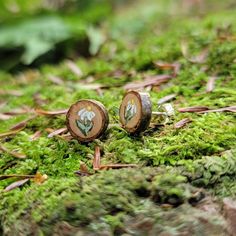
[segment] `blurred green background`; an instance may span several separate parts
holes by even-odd
[[[206,1],[202,0],[124,0],[33,0],[29,1],[19,0],[0,0],[0,70],[13,72],[29,67],[37,67],[43,63],[55,63],[59,62],[64,58],[74,59],[80,56],[87,57],[93,56],[97,54],[102,43],[104,43],[104,32],[100,31],[105,27],[100,27],[114,16],[117,11],[121,12],[131,5],[134,9],[135,18],[131,16],[128,20],[120,18],[116,27],[117,29],[126,28],[126,32],[131,35],[135,31],[137,41],[137,29],[145,28],[146,16],[152,21],[152,16],[156,14],[155,10],[159,5],[166,6],[174,5],[169,7],[166,13],[171,9],[174,9],[172,14],[176,12],[181,13],[182,8],[186,8],[188,14],[192,14],[192,9],[188,7],[197,3],[195,2],[204,2],[204,7],[207,8],[207,12],[227,7],[232,10],[235,6],[235,0],[228,0],[226,5],[225,1],[210,0]],[[137,7],[141,2],[145,4],[145,9],[141,9],[146,15],[138,16],[139,12]],[[123,31],[123,34],[115,34],[117,38],[125,36]],[[200,10],[193,7],[195,11]]]
[[[30,1],[14,0],[2,0],[0,3],[0,69],[5,70],[16,70],[25,66],[37,66],[43,62],[56,62],[65,57],[89,56],[97,54],[99,43],[102,39],[102,37],[97,29],[102,21],[106,20],[107,17],[111,15],[114,9],[125,3],[127,4],[130,1],[118,0],[34,0]]]

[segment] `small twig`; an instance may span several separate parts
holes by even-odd
[[[186,124],[192,122],[189,118],[185,118],[183,119],[178,122],[174,124],[174,128],[176,128],[176,129],[184,127]]]
[[[12,130],[2,133],[0,133],[0,138],[7,137],[15,134],[19,132],[25,128],[25,126],[21,127],[17,129]]]
[[[194,107],[179,108],[178,111],[181,112],[199,112],[209,110],[209,108],[205,106],[192,106]]]
[[[146,77],[143,81],[134,81],[127,84],[124,87],[125,90],[131,90],[129,89],[135,90],[133,89],[138,89],[150,86],[156,86],[161,84],[164,83],[168,82],[174,76],[170,75],[158,75],[154,76],[150,76]]]
[[[171,94],[169,95],[168,95],[160,99],[159,99],[157,104],[160,105],[164,103],[168,102],[174,99],[177,95],[175,94]]]
[[[58,129],[52,132],[48,135],[48,138],[51,138],[55,136],[63,133],[67,131],[68,130],[67,127],[63,127],[63,128]]]
[[[214,76],[211,76],[211,78],[210,76],[206,86],[206,92],[208,93],[213,91],[215,86],[215,82],[218,77]]]
[[[64,81],[59,77],[52,75],[48,75],[48,79],[55,84],[60,85],[64,85]]]
[[[25,154],[16,152],[14,151],[9,150],[4,146],[1,144],[0,145],[0,150],[9,154],[13,156],[14,157],[21,159],[25,159],[27,156]]]
[[[76,75],[80,78],[81,77],[83,76],[83,72],[81,70],[73,61],[69,60],[67,60],[66,63],[67,67]]]
[[[21,129],[25,128],[28,122],[36,118],[37,116],[38,115],[34,115],[30,117],[25,120],[22,121],[16,124],[9,129],[13,131],[23,128]]]
[[[0,175],[0,180],[2,180],[10,178],[21,178],[25,179],[25,178],[29,179],[33,179],[36,183],[42,183],[49,177],[45,174],[42,175],[42,174],[38,172],[39,173],[37,173],[34,175],[30,175],[14,174],[4,175]]]
[[[30,141],[34,141],[37,140],[41,135],[43,133],[39,130],[37,131],[30,137]]]
[[[236,106],[229,106],[231,107],[226,107],[217,109],[213,109],[204,111],[200,111],[197,113],[201,114],[204,113],[219,112],[234,112],[235,114],[236,110]]]
[[[19,187],[23,185],[30,180],[27,178],[25,179],[19,180],[14,182],[8,186],[4,189],[4,192],[7,192]]]
[[[50,116],[57,115],[62,115],[67,113],[68,111],[68,109],[61,110],[49,111],[44,110],[40,109],[35,109],[35,112],[40,115],[46,115]]]
[[[33,178],[36,176],[34,175],[26,175],[14,174],[10,174],[8,175],[0,175],[0,180],[11,178]]]

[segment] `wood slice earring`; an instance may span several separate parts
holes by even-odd
[[[132,134],[138,134],[146,130],[149,126],[151,121],[152,115],[157,116],[164,120],[170,116],[174,115],[174,110],[171,104],[163,104],[163,106],[158,108],[163,111],[153,112],[152,111],[152,104],[150,99],[150,95],[148,93],[135,91],[129,91],[124,95],[120,108],[119,112],[120,120],[122,127],[127,131]]]
[[[108,113],[106,109],[103,104],[95,100],[86,99],[82,99],[71,105],[68,111],[66,118],[67,127],[72,136],[78,140],[82,142],[88,142],[100,137],[106,130],[108,126],[109,122],[109,118]]]

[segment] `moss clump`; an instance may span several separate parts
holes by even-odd
[[[29,122],[24,130],[13,136],[1,139],[2,143],[11,150],[19,151],[26,154],[28,158],[20,160],[4,152],[0,152],[0,174],[34,174],[38,171],[49,176],[49,180],[40,186],[31,183],[7,193],[3,192],[4,188],[15,180],[0,181],[0,234],[7,235],[41,235],[73,235],[77,233],[81,235],[142,235],[148,231],[151,235],[168,234],[172,235],[190,232],[194,235],[225,235],[225,220],[218,211],[213,217],[198,207],[199,200],[210,194],[210,198],[221,198],[235,195],[234,183],[236,162],[235,145],[235,115],[230,112],[200,114],[176,112],[173,121],[163,126],[152,125],[148,130],[138,137],[129,136],[119,125],[118,108],[125,91],[122,86],[129,82],[141,81],[145,77],[168,72],[155,67],[154,61],[180,62],[181,66],[179,74],[168,83],[154,88],[150,92],[154,111],[157,106],[157,101],[164,96],[175,93],[177,98],[172,102],[175,108],[193,106],[205,106],[216,108],[235,105],[235,42],[230,37],[220,41],[216,30],[223,27],[222,22],[231,23],[231,35],[236,33],[235,13],[227,8],[228,1],[215,4],[213,13],[206,3],[206,14],[199,18],[196,11],[190,16],[177,7],[175,13],[170,12],[172,8],[177,6],[171,1],[161,1],[157,8],[155,1],[150,1],[150,5],[141,2],[136,7],[132,5],[123,11],[115,14],[102,29],[107,32],[108,39],[97,56],[89,59],[81,58],[74,63],[84,72],[80,77],[72,72],[65,61],[55,66],[46,65],[37,70],[30,70],[18,75],[0,74],[1,89],[7,92],[1,95],[1,101],[7,101],[7,105],[1,107],[1,113],[23,106],[38,107],[35,94],[44,102],[41,108],[50,110],[67,108],[78,99],[87,98],[100,100],[107,108],[110,116],[111,126],[101,139],[88,144],[82,144],[74,140],[68,141],[58,137],[48,138],[46,128],[60,128],[65,126],[65,116],[48,117],[39,116]],[[102,163],[136,163],[141,167],[137,169],[100,172],[90,177],[76,178],[73,173],[80,168],[81,161],[86,163],[91,170],[95,145],[102,147]],[[180,41],[184,38],[188,42],[191,55],[198,55],[205,47],[209,47],[209,55],[203,64],[190,63],[182,54]],[[0,132],[6,131],[13,125],[27,118],[29,115],[19,115],[1,122]],[[210,93],[206,93],[206,85],[209,77],[215,74],[219,77],[216,81],[214,90]],[[102,89],[102,95],[95,90],[89,88],[84,80],[110,87]],[[193,122],[180,129],[175,129],[173,124],[184,118],[190,118]],[[49,79],[49,75],[58,76],[63,81],[62,85],[56,85]],[[42,132],[41,138],[30,142],[30,136],[38,130]],[[8,93],[17,89],[21,96],[15,96]],[[133,19],[129,24],[124,24],[129,16]]]
[[[151,220],[150,230],[157,232],[157,227],[159,226],[158,232],[167,232],[171,229],[181,233],[182,229],[178,228],[177,221],[167,227],[166,223],[161,217],[175,216],[178,218],[185,217],[186,212],[194,211],[196,215],[201,214],[205,217],[204,213],[191,206],[188,202],[192,203],[194,198],[198,202],[201,198],[196,199],[196,194],[199,190],[186,183],[186,178],[180,175],[170,173],[166,174],[164,167],[159,169],[153,168],[132,169],[117,171],[112,171],[102,172],[91,177],[77,178],[64,178],[50,179],[41,186],[37,186],[33,184],[2,195],[1,200],[2,204],[0,209],[2,217],[1,220],[5,235],[10,235],[14,232],[25,232],[25,236],[36,232],[40,232],[44,235],[50,235],[57,230],[58,226],[66,223],[71,226],[70,231],[89,233],[98,235],[111,234],[121,232],[126,232],[127,228],[134,226],[128,224],[131,221],[138,223],[140,218],[144,215],[143,222]],[[214,221],[214,217],[209,219],[209,225],[215,225]],[[182,212],[179,214],[173,206],[182,205],[178,209]],[[191,229],[195,231],[194,226],[185,222]],[[169,204],[169,210],[167,213],[164,206]],[[137,232],[141,233],[143,229],[136,228]],[[200,221],[195,223],[200,226]],[[218,225],[224,225],[223,221]],[[201,228],[204,230],[205,226]]]

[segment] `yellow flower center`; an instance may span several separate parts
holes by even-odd
[[[91,111],[92,110],[91,106],[87,106],[87,111]]]

